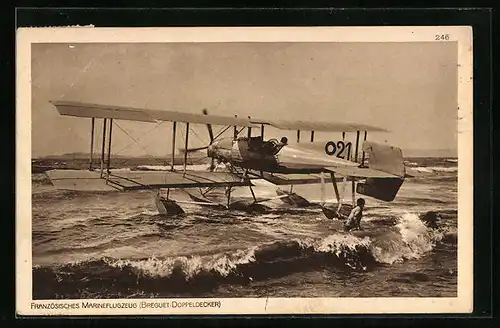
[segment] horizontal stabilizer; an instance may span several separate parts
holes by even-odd
[[[275,185],[293,185],[316,184],[321,184],[321,176],[318,174],[271,174],[263,171],[263,179]],[[325,182],[331,183],[331,177],[324,177]],[[338,181],[342,181],[340,178]]]
[[[326,167],[325,169],[332,172],[337,173],[342,176],[348,177],[361,178],[380,178],[384,179],[391,178],[399,178],[396,175],[382,171],[369,168],[354,167],[344,166],[339,166],[337,167]]]

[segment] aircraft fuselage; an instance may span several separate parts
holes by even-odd
[[[340,165],[357,166],[357,164],[329,153],[326,145],[329,143],[310,143],[311,147],[319,146],[325,149],[323,152],[312,149],[299,148],[293,145],[284,144],[275,139],[264,141],[259,137],[248,138],[244,137],[235,140],[230,138],[221,139],[208,147],[207,156],[225,163],[229,163],[234,166],[252,170],[276,173],[318,173],[323,171],[325,167]]]

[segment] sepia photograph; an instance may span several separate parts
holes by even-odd
[[[18,126],[18,187],[24,190],[18,196],[17,241],[18,271],[27,279],[17,284],[23,287],[22,308],[31,314],[105,313],[199,313],[354,313],[388,311],[387,307],[416,311],[426,304],[432,312],[472,309],[472,84],[471,30],[466,27],[393,27],[387,28],[240,28],[160,29],[106,29],[92,28],[23,30],[17,37],[26,49],[18,66]]]

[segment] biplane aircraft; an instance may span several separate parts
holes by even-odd
[[[405,167],[401,149],[384,144],[379,144],[365,140],[369,131],[385,132],[387,130],[367,125],[339,123],[292,121],[281,121],[209,115],[206,110],[199,114],[92,104],[65,101],[52,102],[61,115],[91,119],[90,156],[88,170],[50,170],[47,174],[53,185],[59,189],[87,191],[117,191],[141,189],[158,190],[155,201],[159,213],[165,215],[176,215],[184,212],[180,205],[186,201],[175,200],[170,195],[170,189],[206,188],[199,195],[189,194],[192,201],[186,203],[230,209],[241,209],[243,203],[231,201],[231,190],[236,187],[248,187],[254,200],[242,207],[254,209],[261,208],[263,203],[272,199],[281,199],[284,203],[307,207],[309,201],[293,192],[292,185],[307,184],[320,184],[322,193],[321,209],[328,218],[335,217],[335,211],[325,206],[325,183],[332,183],[339,208],[342,202],[336,182],[352,183],[352,208],[357,193],[388,202],[394,199],[405,179]],[[165,121],[172,122],[171,167],[166,171],[118,171],[110,169],[113,125],[114,120],[124,120],[155,123]],[[257,199],[252,188],[254,179],[263,179],[277,186],[290,185],[290,192],[278,188],[276,198]],[[189,148],[190,124],[202,124],[207,126],[210,142],[203,147]],[[211,162],[209,170],[187,170],[187,157],[190,152],[205,151]],[[177,123],[185,123],[184,147],[180,149],[184,160],[182,169],[174,168]],[[290,144],[286,138],[265,140],[264,133],[266,126],[284,130],[297,130],[297,141]],[[94,133],[98,119],[102,120],[102,144],[99,168],[93,167]],[[342,132],[342,140],[323,142],[313,141],[315,131]],[[207,197],[207,193],[214,188],[225,188],[227,201],[216,202]],[[355,144],[344,139],[348,132],[356,132]],[[302,131],[310,131],[310,139],[304,143],[300,141]],[[223,130],[214,136],[212,125],[222,126]],[[229,129],[233,129],[233,137],[221,137]],[[252,136],[252,129],[260,129],[260,135]],[[225,170],[218,170],[219,164],[224,164]],[[364,135],[362,145],[360,139],[362,131]],[[166,195],[159,193],[161,189],[166,191]],[[246,135],[240,136],[246,128]]]

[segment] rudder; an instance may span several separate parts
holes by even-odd
[[[374,143],[375,142],[364,142],[363,149],[369,156],[369,166],[371,169],[378,170],[395,175],[398,177],[390,178],[367,178],[365,183],[359,183],[357,186],[357,193],[375,198],[384,201],[393,201],[404,181],[405,175],[405,169],[404,160],[401,149],[393,146]]]

